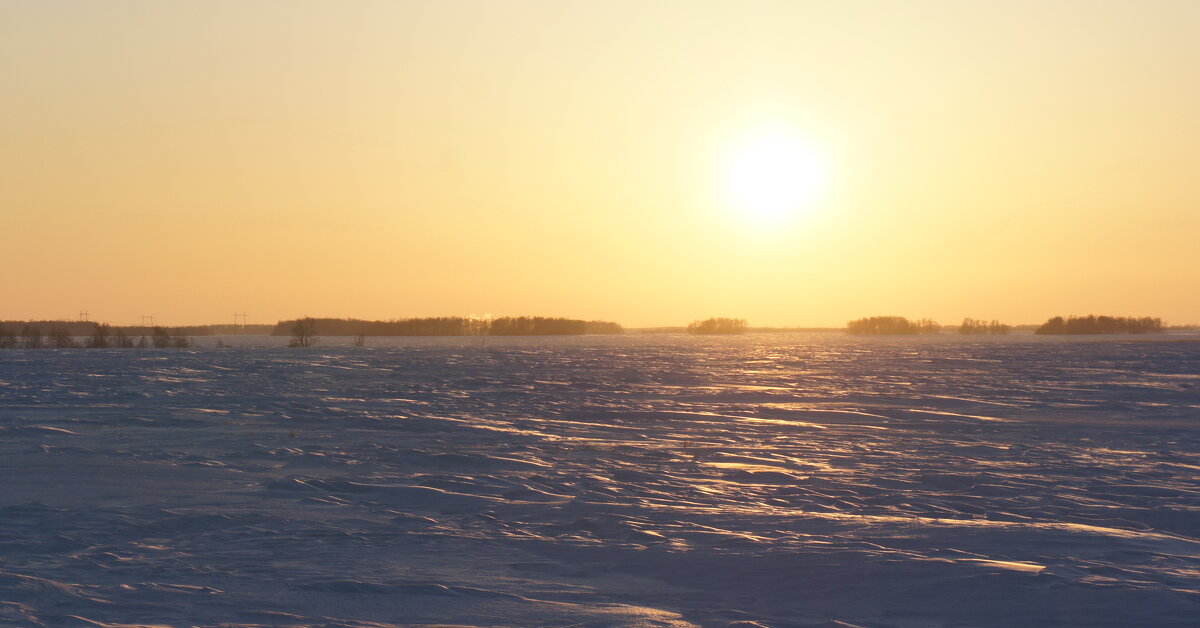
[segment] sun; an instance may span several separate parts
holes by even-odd
[[[782,131],[770,131],[748,137],[730,151],[723,167],[724,192],[728,202],[747,218],[762,222],[775,222],[794,215],[809,208],[816,199],[826,179],[826,163],[821,154],[810,144]]]

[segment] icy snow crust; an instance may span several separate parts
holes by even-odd
[[[666,336],[475,339],[370,339],[363,349],[328,340],[311,350],[266,346],[225,349],[0,351],[0,626],[242,625],[781,626],[1196,626],[1200,605],[1200,342],[1094,342],[1053,338],[859,338],[817,334],[702,338]],[[287,339],[225,338],[265,346]]]

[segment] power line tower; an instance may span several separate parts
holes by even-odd
[[[89,312],[85,310],[81,310],[79,313],[79,322],[88,322]]]
[[[154,326],[154,315],[143,315],[139,318],[141,318],[141,326]]]
[[[235,313],[233,314],[234,326],[239,328],[244,332],[247,322],[247,313]]]

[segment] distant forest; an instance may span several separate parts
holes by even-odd
[[[523,316],[482,319],[463,317],[437,317],[376,321],[356,319],[318,318],[285,320],[276,324],[270,333],[276,336],[292,336],[298,320],[305,320],[311,323],[314,336],[451,336],[484,335],[500,336],[539,335],[621,334],[625,331],[619,324],[611,322],[545,317],[529,317]]]
[[[114,325],[106,325],[112,333],[121,332],[128,336],[151,336],[156,329],[163,329],[173,336],[247,335],[256,335],[267,334],[276,326],[272,325],[245,325],[216,324],[210,325],[175,326],[131,325],[126,326]],[[52,331],[63,331],[67,336],[84,337],[93,335],[98,326],[105,324],[92,321],[52,321],[48,320],[28,321],[11,321],[0,321],[0,328],[7,329],[16,333],[27,328],[38,333],[44,337],[50,336]]]
[[[1164,331],[1165,327],[1162,319],[1150,317],[1118,317],[1090,315],[1079,317],[1073,316],[1065,319],[1060,316],[1053,317],[1035,330],[1035,334],[1044,335],[1079,335],[1102,334],[1127,334],[1160,333]]]
[[[193,347],[192,337],[222,335],[255,335],[294,336],[298,322],[304,321],[304,342],[309,343],[318,335],[355,337],[358,345],[366,336],[461,336],[484,335],[499,336],[620,334],[626,331],[615,322],[548,317],[521,316],[490,319],[467,317],[434,317],[381,320],[310,318],[285,320],[272,325],[235,325],[225,324],[184,326],[112,325],[90,321],[45,320],[25,321],[0,321],[0,348],[129,347]],[[988,321],[965,318],[957,331],[964,335],[1007,334],[1014,330],[1029,331],[1042,335],[1127,334],[1159,333],[1169,329],[1194,329],[1198,326],[1166,326],[1160,318],[1146,317],[1088,316],[1052,317],[1042,325],[1007,325],[995,320]],[[847,322],[845,330],[853,335],[910,335],[939,333],[942,327],[930,319],[912,320],[898,316],[875,316]],[[749,332],[830,331],[835,329],[749,328],[745,319],[727,318],[710,318],[694,321],[685,327],[648,328],[637,330],[643,333],[686,333],[702,335],[740,334]]]
[[[717,335],[740,334],[746,333],[748,327],[746,319],[724,318],[711,318],[701,321],[694,321],[688,325],[686,331],[691,334],[710,335]]]
[[[847,322],[847,332],[856,335],[902,335],[935,334],[940,332],[941,326],[937,323],[929,319],[922,319],[918,321],[911,321],[906,318],[898,316],[875,316]]]
[[[149,333],[139,335],[138,340],[134,340],[135,335],[126,332],[126,328],[91,322],[51,322],[47,325],[37,324],[45,321],[14,324],[10,322],[0,323],[0,349],[89,348],[164,348],[168,347],[185,348],[194,346],[191,336],[160,327],[146,328]]]
[[[1009,334],[1012,330],[1012,326],[993,320],[989,322],[969,318],[965,318],[959,328],[959,333],[966,335],[993,334]]]

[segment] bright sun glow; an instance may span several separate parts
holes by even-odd
[[[740,212],[757,221],[776,221],[806,209],[815,201],[826,176],[826,167],[821,155],[809,145],[785,133],[771,132],[754,136],[734,148],[725,166],[725,193],[730,203]]]

